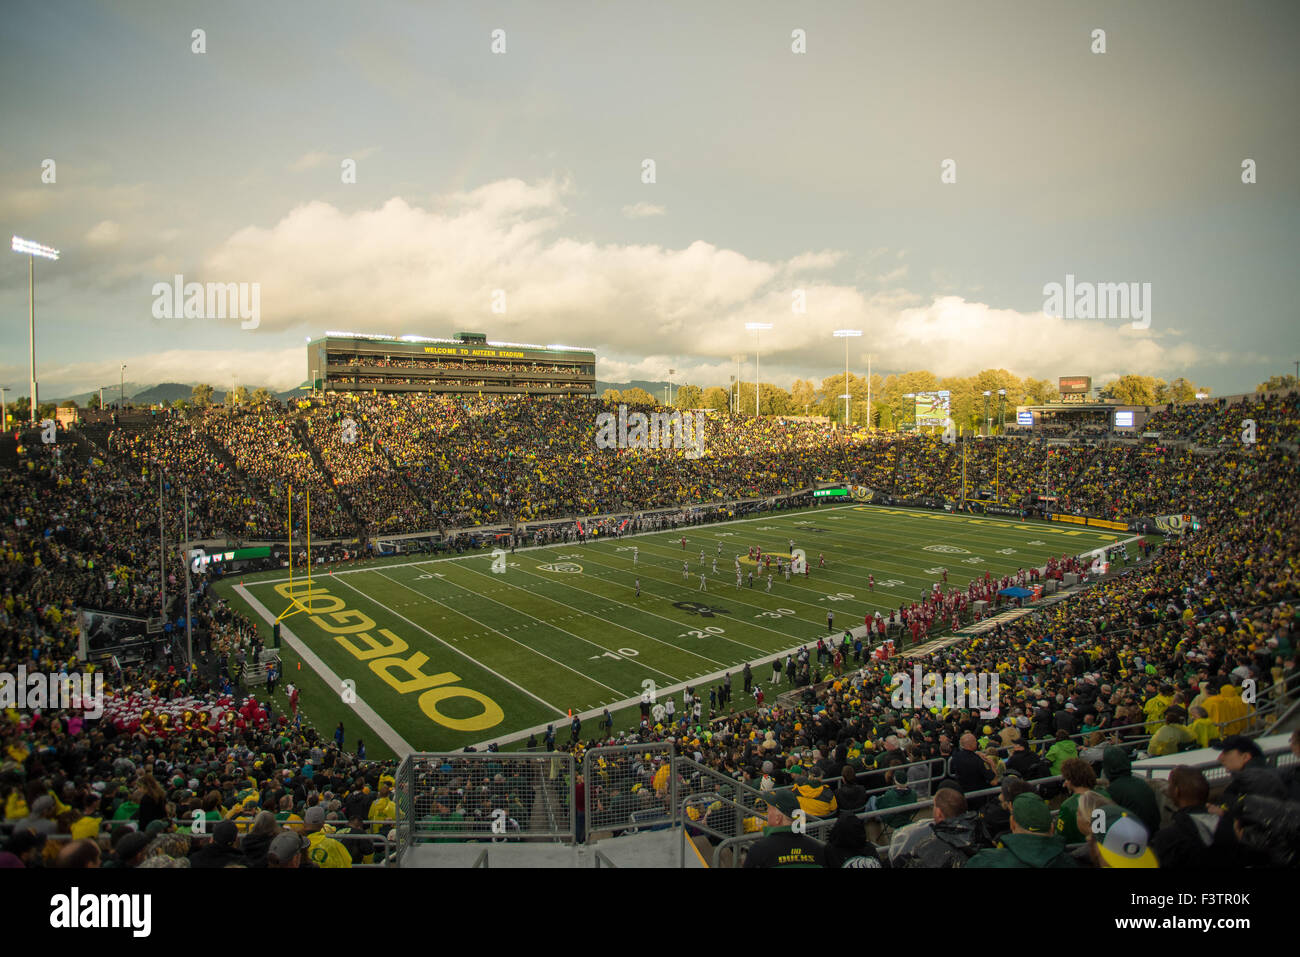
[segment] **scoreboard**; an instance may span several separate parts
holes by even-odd
[[[1069,394],[1088,394],[1091,390],[1091,376],[1064,376],[1058,378],[1058,390],[1063,396]]]

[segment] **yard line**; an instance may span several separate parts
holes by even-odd
[[[549,708],[553,709],[561,716],[567,715],[566,711],[534,694],[465,652],[448,643],[431,632],[397,612],[386,608],[389,612],[435,640],[457,654],[494,675],[511,686]],[[344,580],[342,584],[373,603],[385,607],[382,603],[375,600]],[[367,571],[378,571],[378,569],[367,569]],[[389,577],[379,572],[384,578]]]
[[[553,542],[540,545],[529,545],[520,547],[507,555],[531,551],[562,548],[584,548],[589,545],[659,535],[671,536],[680,532],[679,538],[689,530],[721,527],[763,521],[773,521],[771,513],[752,518],[734,519],[701,526],[685,526],[678,529],[662,529],[631,533],[619,536],[608,536],[583,543],[573,542]],[[338,575],[357,574],[382,568],[391,569],[420,566],[442,562],[453,562],[477,559],[490,559],[490,553],[479,552],[471,555],[446,556],[438,558],[391,564],[383,563],[383,559],[367,559],[374,564],[361,567],[334,571],[329,574]],[[265,582],[278,583],[288,582],[288,577],[259,579],[254,584]],[[782,516],[805,514],[805,510],[801,509]],[[547,519],[548,524],[562,522],[566,519]],[[852,507],[846,505],[832,507],[836,509]]]
[[[610,598],[587,591],[576,586],[563,581],[556,580],[552,581],[534,572],[524,571],[521,566],[520,570],[544,583],[565,587],[573,588],[590,597],[611,601],[626,608],[630,608],[635,611],[659,618],[672,624],[676,627],[680,626],[676,622],[650,612],[644,612],[642,610]],[[657,644],[663,645],[676,651],[680,651],[689,655],[719,666],[726,666],[726,662],[716,660],[705,655],[700,654],[683,647],[654,637],[638,630],[619,623],[611,623],[621,629],[642,637]],[[577,610],[581,615],[567,617],[586,617],[595,618],[595,616],[578,607],[554,598],[544,595],[538,595],[534,596]],[[507,587],[518,588],[510,583],[504,583]],[[485,574],[474,569],[468,569],[481,575]],[[753,650],[761,651],[761,649],[755,649],[751,646],[745,645]],[[734,642],[737,644],[744,644],[740,642]],[[525,589],[517,589],[522,591]]]
[[[661,619],[676,627],[684,627],[675,620],[640,607],[629,605],[616,599],[610,598],[609,600],[632,610],[640,614]],[[728,638],[724,635],[713,635],[710,637],[723,641],[729,642],[747,648],[760,654],[767,654],[768,650],[753,646],[734,638]],[[785,639],[795,637],[761,625],[752,625],[752,627],[771,632]],[[612,579],[602,575],[593,575],[589,577],[598,579],[616,587],[627,587],[620,585]],[[608,568],[612,570],[618,570],[613,566],[607,565],[588,556],[584,560],[591,564],[595,564],[603,568]],[[711,661],[716,664],[726,664],[723,662],[719,662],[702,655],[695,656]],[[667,598],[671,596],[663,596],[645,589],[646,593],[658,597]],[[649,576],[651,581],[666,581],[656,576]],[[576,587],[563,582],[554,582],[569,587]],[[680,648],[682,647],[669,643],[671,647]],[[529,572],[528,574],[538,577],[535,573]],[[584,593],[594,595],[594,592],[585,592]],[[751,623],[744,622],[748,628]],[[705,593],[711,595],[721,593]],[[741,619],[735,619],[739,623]],[[672,585],[671,580],[667,582]]]
[[[351,706],[359,718],[386,743],[400,759],[416,750],[373,709],[358,693]],[[325,683],[330,688],[341,689],[344,681],[335,672],[282,622],[281,627],[282,638]],[[274,625],[275,616],[241,584],[234,589],[260,617],[269,624]]]
[[[618,689],[608,685],[591,676],[578,671],[540,651],[530,645],[517,641],[490,625],[462,612],[458,612],[464,617],[481,624],[535,654],[559,665],[563,668],[593,683],[601,685],[617,695],[622,693]],[[451,609],[451,606],[421,592],[409,585],[381,572],[382,577],[396,584],[424,597],[429,601],[435,602]],[[601,649],[605,652],[611,652],[611,650],[591,641],[582,638],[554,625],[548,626]],[[671,676],[643,663],[638,663],[641,667],[671,679]],[[500,605],[517,614],[527,614],[493,599],[485,599]],[[469,589],[450,581],[444,580],[445,583],[474,595]],[[546,624],[530,615],[526,615],[541,624]]]

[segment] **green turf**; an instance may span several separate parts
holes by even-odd
[[[559,741],[568,740],[568,709],[584,714],[584,737],[596,734],[594,710],[616,705],[616,730],[636,725],[638,695],[652,681],[660,701],[668,690],[697,681],[707,703],[706,677],[731,669],[735,707],[753,704],[742,693],[740,670],[744,662],[797,647],[827,634],[826,609],[834,609],[836,632],[862,623],[864,615],[916,600],[941,576],[929,569],[948,567],[950,585],[1042,564],[1050,555],[1076,554],[1129,537],[1121,533],[1066,525],[849,504],[613,540],[522,550],[506,557],[505,572],[495,573],[489,552],[448,559],[379,561],[315,576],[313,615],[296,614],[284,625],[342,679],[355,680],[356,694],[414,749],[438,751],[505,739],[554,721]],[[304,711],[326,735],[342,719],[349,749],[363,736],[371,758],[392,753],[343,699],[285,645],[286,676],[301,686]],[[736,590],[733,557],[758,544],[766,552],[787,553],[789,538],[807,553],[811,575],[790,581],[774,575],[771,593],[764,590],[766,575]],[[384,646],[383,628],[407,647],[380,660],[417,659],[418,671],[393,676],[414,688],[402,693],[343,645],[344,640],[367,653],[363,638],[331,634],[326,627],[363,632]],[[289,604],[274,587],[287,577],[283,572],[244,577],[246,590],[274,616]],[[457,729],[445,725],[485,714],[483,699],[459,696],[467,688],[501,708],[495,724]],[[428,686],[451,690],[431,718],[418,705]],[[237,582],[227,579],[217,587],[257,621],[261,616],[231,590]],[[753,669],[771,701],[770,664]],[[700,592],[699,550],[704,549],[708,594]],[[966,550],[958,553],[925,550],[935,545]],[[682,560],[688,560],[689,579],[682,581]],[[875,591],[868,591],[867,574],[876,576]]]

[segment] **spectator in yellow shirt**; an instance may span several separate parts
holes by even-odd
[[[325,823],[325,808],[318,804],[305,811],[304,832],[309,842],[306,856],[320,868],[352,868],[352,858],[350,853],[341,842],[328,835],[335,830]]]
[[[1165,756],[1177,753],[1187,744],[1196,743],[1197,738],[1185,725],[1186,713],[1179,707],[1171,707],[1166,710],[1164,717],[1165,723],[1152,737],[1146,749],[1151,756]]]

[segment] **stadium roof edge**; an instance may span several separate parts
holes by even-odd
[[[462,344],[466,341],[458,338],[428,337],[413,335],[394,336],[381,334],[328,331],[322,335],[309,340],[310,344],[329,338],[382,342],[422,342],[456,344]],[[594,348],[554,344],[545,345],[491,340],[487,340],[484,344],[495,347],[505,347],[522,348],[546,351],[583,352],[595,354]]]

